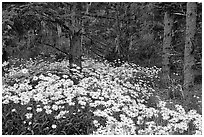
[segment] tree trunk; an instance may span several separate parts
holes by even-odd
[[[185,44],[184,61],[184,86],[183,84],[184,90],[184,96],[186,99],[191,95],[190,91],[191,91],[194,85],[194,70],[192,69],[194,64],[195,64],[194,54],[193,54],[195,46],[195,42],[193,42],[195,38],[196,28],[196,14],[197,6],[195,2],[191,2],[187,3],[187,8],[186,25],[186,39]]]
[[[118,55],[119,55],[121,51],[120,42],[120,36],[121,38],[120,34],[121,36],[120,31],[120,26],[119,13],[119,6],[117,3],[116,8],[116,27],[117,35],[115,41],[116,46],[115,51],[117,54]]]
[[[131,58],[130,57],[133,46],[133,35],[131,35],[130,38],[129,46],[128,51],[128,60],[129,62]]]
[[[81,47],[81,36],[79,32],[77,33],[75,33],[70,42],[70,56],[69,60],[70,64],[70,68],[73,68],[74,66],[74,64],[81,68],[82,68],[81,59],[82,48]]]
[[[57,26],[57,31],[58,37],[61,37],[62,31],[61,27],[58,23]]]
[[[85,14],[89,14],[89,8],[90,8],[92,3],[90,1],[89,4],[88,2],[86,6],[86,10]]]
[[[168,87],[170,83],[170,69],[169,64],[170,50],[172,38],[172,30],[173,22],[173,18],[171,18],[168,12],[166,12],[164,18],[164,33],[163,46],[162,65],[162,84],[164,87]]]
[[[77,27],[79,27],[79,23],[80,21],[76,18],[75,13],[76,8],[76,4],[73,5],[73,9],[72,13],[73,11],[72,22],[73,32],[72,36],[70,40],[70,55],[69,60],[70,68],[77,67],[75,66],[80,67],[80,72],[82,68],[81,60],[82,52],[81,33],[80,28]]]
[[[62,30],[61,26],[58,24],[57,25],[57,46],[60,47],[62,46],[62,42],[61,38]]]

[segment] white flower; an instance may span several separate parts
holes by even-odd
[[[77,65],[76,69],[79,70],[82,68],[78,66]]]
[[[169,113],[163,113],[162,115],[164,120],[167,120],[171,117],[167,114]]]
[[[15,104],[19,103],[19,98],[16,96],[12,96],[11,99]]]
[[[97,120],[94,120],[93,123],[97,128],[100,124]]]
[[[58,126],[54,124],[52,126],[53,130],[54,129]]]
[[[25,115],[27,119],[28,119],[32,118],[33,114],[32,113],[28,113],[26,114]]]
[[[83,106],[87,105],[86,104],[86,102],[84,101],[79,101],[78,103]]]
[[[64,78],[68,78],[68,76],[66,75],[61,76]]]
[[[90,95],[91,95],[93,99],[98,99],[98,98],[100,95],[100,93],[95,92],[91,92]]]
[[[33,81],[39,80],[38,79],[38,77],[37,76],[33,76]]]
[[[51,107],[47,105],[46,106],[45,104],[44,109],[50,109]]]
[[[39,77],[39,79],[45,80],[43,79],[45,78],[44,75],[41,74]]]
[[[45,99],[43,99],[43,95],[40,93],[38,93],[34,95],[35,102],[36,101],[40,101],[45,102]]]
[[[202,135],[202,132],[198,130],[196,130],[195,133],[195,135]]]
[[[27,110],[32,110],[32,107],[27,107]]]
[[[70,107],[71,106],[74,106],[76,104],[73,102],[69,102]]]
[[[57,111],[58,110],[58,106],[57,105],[53,105],[52,108],[53,110]]]
[[[6,99],[1,103],[6,104],[10,103],[9,102],[9,101],[10,100]]]
[[[14,88],[18,89],[16,88],[18,88],[18,84],[15,83],[14,86]]]
[[[51,114],[52,112],[53,111],[48,109],[45,111],[47,114]]]
[[[28,73],[28,69],[22,69],[21,72],[25,74]]]
[[[12,109],[11,112],[16,112],[16,109]]]
[[[48,73],[48,76],[51,77],[53,75],[50,73]]]
[[[44,99],[42,99],[41,102],[45,105],[49,104],[48,103],[48,100]]]
[[[72,80],[68,79],[65,83],[64,81],[64,86],[67,88],[73,86],[74,82]]]
[[[167,102],[161,101],[159,101],[158,107],[162,107],[160,108],[165,107],[166,103]]]
[[[185,109],[180,105],[175,105],[176,108],[179,113],[185,114]]]
[[[138,118],[137,124],[139,124],[139,125],[143,123],[143,119],[140,115]]]
[[[36,109],[37,113],[38,113],[42,111],[42,108],[38,108]]]

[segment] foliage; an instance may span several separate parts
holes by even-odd
[[[125,64],[119,67],[112,67],[107,63],[101,63],[91,59],[86,58],[83,64],[83,69],[81,74],[76,69],[74,74],[69,73],[67,66],[68,61],[56,62],[52,62],[37,60],[24,61],[25,66],[13,66],[9,69],[9,73],[5,75],[2,93],[2,119],[3,134],[21,134],[34,135],[41,134],[46,135],[50,134],[54,135],[75,134],[79,135],[86,134],[118,135],[143,134],[158,134],[162,135],[171,134],[201,134],[202,130],[201,126],[202,120],[202,116],[196,112],[196,110],[185,111],[182,105],[174,104],[170,107],[162,98],[155,96],[155,90],[152,85],[158,77],[160,69],[156,67],[152,68],[146,68],[131,64]]]
[[[119,39],[120,51],[116,59],[120,58],[120,59],[142,65],[143,66],[156,66],[161,67],[161,63],[163,32],[163,17],[165,11],[169,11],[174,18],[173,38],[171,50],[171,66],[178,69],[172,69],[172,74],[176,72],[181,76],[181,65],[183,61],[183,51],[185,43],[184,35],[185,31],[185,26],[186,2],[173,3],[136,3],[132,2],[128,3],[101,3],[99,2],[93,3],[33,3],[22,3],[18,4],[14,3],[3,3],[4,8],[3,9],[3,39],[8,47],[12,46],[16,48],[9,48],[10,52],[14,51],[17,54],[22,51],[27,54],[34,54],[27,57],[28,58],[37,56],[40,53],[35,51],[42,51],[48,54],[54,54],[57,52],[61,52],[50,46],[45,45],[49,44],[69,53],[69,40],[73,33],[84,28],[83,37],[85,54],[93,57],[98,56],[105,57],[108,61],[110,57],[109,55],[115,54],[115,47],[116,45],[115,40],[120,32],[120,41]],[[197,36],[196,59],[199,63],[201,59],[200,53],[201,51],[201,33],[200,31],[202,27],[201,22],[201,4],[198,3],[198,23],[196,38]],[[79,20],[83,20],[83,24],[78,23],[74,25],[73,17]],[[61,28],[61,37],[58,37],[59,33],[57,29],[58,24]],[[29,38],[28,35],[30,30],[35,30]],[[74,6],[76,7],[75,14],[72,10]],[[120,24],[118,30],[116,21]],[[116,60],[112,56],[110,60]],[[28,48],[30,52],[25,52]],[[19,53],[19,57],[24,56]],[[118,13],[118,19],[115,18]],[[86,11],[89,5],[88,12]],[[64,40],[64,44],[57,44],[59,43],[63,43]],[[16,40],[21,39],[20,42]],[[9,55],[14,55],[13,53]]]

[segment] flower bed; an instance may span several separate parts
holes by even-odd
[[[152,96],[155,91],[151,84],[157,76],[160,69],[155,67],[151,68],[145,68],[138,66],[125,64],[120,67],[115,68],[108,65],[90,60],[83,61],[83,69],[81,74],[77,72],[73,75],[69,73],[66,61],[54,63],[48,62],[43,62],[39,63],[31,60],[26,63],[32,65],[21,68],[19,67],[12,67],[7,75],[4,76],[4,81],[2,93],[2,113],[3,121],[2,119],[3,134],[25,134],[46,135],[50,134],[57,135],[76,135],[98,134],[107,135],[135,135],[133,134],[146,135],[202,134],[202,116],[194,110],[186,112],[181,105],[175,104],[173,109],[168,108],[165,102],[158,98],[154,105],[149,104]]]

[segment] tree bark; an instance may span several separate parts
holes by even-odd
[[[193,54],[195,46],[195,42],[193,42],[195,38],[196,28],[196,22],[197,4],[194,2],[191,2],[187,3],[187,8],[186,25],[186,39],[185,43],[184,60],[184,86],[183,84],[184,90],[184,96],[186,99],[191,95],[190,91],[191,91],[194,85],[194,70],[192,69],[194,64],[195,64],[194,54]]]
[[[172,38],[172,34],[173,18],[168,14],[170,13],[166,12],[164,18],[164,33],[163,46],[162,65],[162,84],[164,87],[168,87],[170,83],[170,69],[169,64],[170,50]]]
[[[61,47],[62,46],[62,42],[61,38],[62,30],[61,26],[58,24],[57,25],[57,46]]]
[[[81,55],[82,51],[81,44],[81,36],[79,32],[77,33],[75,33],[70,42],[70,56],[69,60],[70,64],[70,68],[73,68],[74,66],[74,64],[81,68],[82,67],[81,60]]]
[[[76,4],[74,4],[73,7],[73,11],[72,11],[73,13],[72,20],[73,32],[72,36],[70,40],[70,55],[69,60],[70,68],[77,67],[75,66],[80,67],[80,72],[82,68],[81,60],[82,52],[81,33],[80,28],[77,27],[79,27],[79,23],[80,21],[76,18],[75,14],[76,14],[75,12],[76,8]]]
[[[119,13],[119,6],[117,3],[116,8],[116,27],[117,35],[115,41],[116,46],[115,51],[118,55],[119,55],[121,51],[120,42],[120,36],[121,38],[120,34],[121,36],[120,32],[121,34],[120,30],[120,26]]]
[[[92,3],[90,2],[91,3],[87,3],[86,8],[86,10],[85,14],[89,14],[89,8],[90,8]]]

